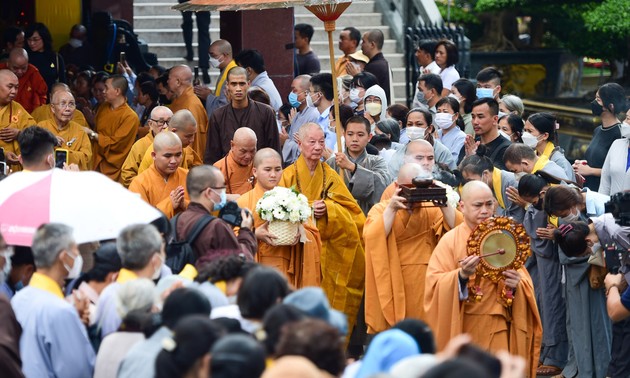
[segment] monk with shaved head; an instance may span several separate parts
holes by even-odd
[[[423,296],[425,289],[425,279],[428,262],[435,247],[442,236],[462,221],[462,215],[452,207],[434,207],[429,203],[409,203],[401,194],[401,186],[410,186],[413,178],[425,175],[425,169],[419,163],[406,163],[400,168],[392,197],[373,206],[368,215],[363,234],[366,247],[366,270],[365,311],[368,333],[373,334],[389,329],[401,320],[408,318],[426,319],[423,308]]]
[[[34,110],[31,114],[37,123],[48,120],[54,120],[54,116],[52,108],[52,104],[42,104]],[[85,117],[82,112],[76,109],[76,103],[72,113],[72,121],[77,123],[83,127],[88,128],[89,125]],[[70,93],[72,93],[68,85],[64,83],[56,83],[49,88],[49,97],[53,103],[54,102],[53,98],[54,94],[58,91],[64,91]]]
[[[126,95],[128,87],[126,79],[120,75],[114,75],[105,80],[105,102],[99,105],[95,118],[95,131],[88,133],[94,145],[93,150],[94,154],[93,165],[94,170],[103,173],[115,181],[120,180],[122,166],[134,143],[139,125],[139,118],[135,112],[127,103]]]
[[[175,133],[168,131],[157,133],[154,138],[152,155],[154,163],[149,169],[141,173],[133,179],[129,187],[129,191],[139,193],[144,200],[157,208],[170,218],[186,209],[189,199],[185,191],[186,178],[189,171],[180,167],[183,153],[181,140]]]
[[[232,68],[237,66],[233,58],[233,53],[231,44],[226,40],[222,39],[218,39],[211,44],[209,48],[210,61],[212,68],[220,69],[218,82],[213,92],[212,90],[204,85],[195,86],[194,90],[195,94],[201,98],[205,103],[206,110],[208,115],[212,115],[213,112],[220,107],[226,105],[228,101],[226,94],[226,84],[227,74]]]
[[[228,195],[231,194],[237,195],[235,198],[253,189],[255,182],[252,172],[254,155],[256,154],[257,137],[254,131],[246,127],[243,127],[236,130],[232,139],[230,152],[223,158],[215,163],[214,166],[220,169],[224,176]]]
[[[9,55],[9,60],[5,63],[0,64],[0,69],[8,69],[16,75],[19,81],[19,90],[15,100],[23,106],[26,111],[30,113],[41,105],[46,104],[47,98],[48,86],[37,68],[33,65],[29,63],[28,53],[22,48],[14,48]]]
[[[491,189],[482,181],[472,181],[463,186],[460,206],[465,221],[444,235],[431,255],[426,275],[426,287],[424,295],[425,318],[434,333],[438,351],[443,349],[451,338],[464,332],[470,335],[474,344],[492,353],[502,350],[506,350],[525,359],[527,363],[526,376],[535,377],[538,364],[542,334],[542,327],[535,299],[532,280],[524,266],[517,270],[505,270],[499,274],[501,279],[496,283],[488,278],[479,276],[478,266],[482,257],[475,255],[468,255],[468,239],[475,228],[493,215],[495,203]],[[482,294],[479,300],[472,299],[472,294]],[[513,297],[511,304],[506,301],[509,296]]]
[[[390,174],[394,177],[398,176],[398,172],[402,165],[409,163],[417,163],[422,169],[422,174],[419,176],[431,177],[435,166],[435,157],[434,148],[427,140],[414,140],[405,145],[404,152],[402,159],[397,159],[396,155],[390,160],[389,167]],[[396,189],[395,183],[391,183],[384,191],[381,197],[381,201],[383,201],[391,198]]]
[[[151,112],[150,117],[147,123],[150,129],[149,133],[134,143],[128,156],[123,164],[120,182],[123,186],[128,187],[133,179],[142,171],[139,171],[140,164],[147,153],[150,160],[147,164],[147,169],[153,162],[151,154],[148,150],[153,151],[153,145],[154,137],[163,130],[167,129],[173,115],[172,111],[168,108],[163,106],[156,106]]]
[[[277,186],[282,176],[282,162],[281,155],[276,151],[270,148],[264,148],[254,155],[252,172],[257,181],[254,188],[241,196],[237,201],[240,207],[249,209],[253,216],[256,237],[258,241],[258,252],[254,258],[258,263],[276,268],[286,276],[289,282],[296,288],[308,286],[319,286],[321,281],[320,265],[321,243],[319,232],[314,223],[308,222],[303,225],[306,238],[300,238],[299,231],[295,236],[295,244],[288,246],[280,246],[275,243],[276,237],[268,231],[268,223],[260,218],[255,210],[257,203],[267,191],[271,190]]]
[[[182,109],[186,109],[191,112],[196,122],[197,128],[195,138],[191,144],[193,149],[198,156],[203,156],[206,144],[206,140],[208,129],[208,114],[202,102],[194,93],[192,80],[193,76],[190,67],[183,65],[179,65],[170,69],[167,83],[168,89],[172,92],[173,97],[170,109],[175,113]]]
[[[6,159],[7,163],[11,165],[11,169],[15,171],[21,169],[18,158],[20,151],[17,139],[18,134],[25,128],[35,124],[34,120],[30,115],[18,102],[14,101],[18,93],[19,82],[17,77],[14,73],[7,69],[0,69],[0,148],[4,149]]]

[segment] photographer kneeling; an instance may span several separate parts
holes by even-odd
[[[222,209],[227,205],[225,183],[223,175],[220,170],[215,167],[207,165],[193,167],[188,173],[186,181],[186,189],[190,198],[190,202],[187,210],[181,213],[175,228],[176,240],[186,239],[197,223],[204,217],[208,217],[212,213]],[[243,254],[247,260],[252,260],[257,250],[257,242],[253,230],[253,218],[247,210],[241,210],[240,215],[242,219],[238,236],[235,236],[232,225],[220,217],[212,220],[206,225],[191,245],[197,257],[196,267],[199,267],[208,262],[220,257],[232,254],[236,255]],[[229,214],[225,216],[233,220],[238,218],[237,214]]]

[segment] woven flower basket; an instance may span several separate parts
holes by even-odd
[[[275,241],[276,245],[291,245],[295,242],[296,235],[298,232],[299,223],[295,222],[283,221],[270,221],[268,227],[271,234],[277,237]]]

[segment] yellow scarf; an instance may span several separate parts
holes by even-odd
[[[59,285],[49,277],[40,273],[34,272],[29,283],[29,286],[43,290],[48,292],[60,298],[60,299],[64,299],[63,293]]]
[[[233,59],[225,68],[223,71],[215,89],[215,96],[218,97],[222,94],[221,93],[224,84],[227,79],[227,75],[230,69],[237,66],[237,65]]]
[[[534,174],[538,171],[544,168],[547,164],[549,160],[547,156],[543,155],[542,155],[538,157],[538,159],[535,164],[532,171],[532,174]]]
[[[137,279],[139,277],[133,271],[123,268],[119,271],[119,272],[118,276],[116,280],[117,283],[123,284],[129,281]]]
[[[543,156],[547,158],[549,160],[553,151],[555,147],[555,145],[551,142],[547,142],[546,146],[542,154],[541,153],[541,157]]]
[[[501,208],[505,209],[505,204],[503,199],[502,190],[502,183],[501,170],[495,167],[492,174],[493,188],[495,196]]]

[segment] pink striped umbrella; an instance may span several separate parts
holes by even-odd
[[[0,231],[8,245],[30,246],[35,232],[40,225],[52,222],[63,223],[73,228],[75,240],[80,243],[116,238],[121,230],[128,225],[138,223],[149,223],[161,215],[159,211],[142,200],[138,195],[131,192],[102,174],[95,172],[75,172],[56,169],[42,172],[16,172],[0,182]]]

